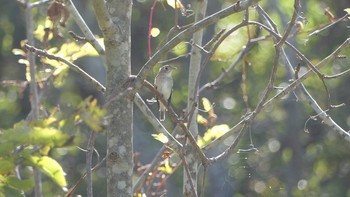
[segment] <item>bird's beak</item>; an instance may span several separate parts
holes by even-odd
[[[173,70],[176,70],[177,68],[178,67],[170,66]]]

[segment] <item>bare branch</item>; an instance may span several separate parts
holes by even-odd
[[[295,0],[294,3],[294,11],[290,22],[289,23],[287,28],[284,34],[281,39],[280,39],[276,45],[278,45],[278,47],[282,46],[283,44],[287,39],[290,33],[292,28],[294,25],[296,20],[299,13],[300,7],[301,7],[300,4],[300,0]]]
[[[349,20],[348,18],[350,15],[349,13],[345,15],[339,19],[330,24],[326,26],[321,29],[316,30],[309,34],[308,37],[309,39],[312,36],[317,35],[323,31],[328,29],[334,26],[338,23],[344,20],[345,18],[345,20]]]
[[[138,74],[141,78],[144,78],[149,70],[158,62],[164,53],[165,53],[174,47],[183,40],[187,38],[193,34],[195,32],[209,25],[214,23],[222,18],[226,17],[234,13],[240,12],[246,9],[251,5],[258,2],[260,0],[246,0],[242,1],[239,1],[236,3],[214,14],[209,16],[198,22],[194,24],[190,27],[184,30],[177,35],[173,38],[154,54],[146,63],[141,69]],[[141,86],[139,83],[139,87],[136,87],[137,91]]]
[[[221,82],[228,74],[228,73],[232,72],[233,69],[237,66],[240,61],[241,63],[242,58],[250,51],[252,45],[251,43],[247,43],[247,45],[243,47],[241,51],[236,59],[229,67],[229,68],[223,71],[218,78],[211,82],[209,82],[204,85],[199,89],[198,94],[199,94],[203,91],[210,88],[214,88],[218,86]]]
[[[27,44],[25,46],[26,49],[35,54],[46,57],[49,59],[50,59],[65,63],[67,65],[72,69],[83,76],[86,80],[90,81],[94,85],[96,89],[102,92],[105,92],[105,87],[99,82],[94,78],[92,77],[78,66],[63,58],[49,53],[43,50],[39,49],[36,48]]]
[[[301,82],[300,85],[302,93],[306,96],[306,97],[312,107],[320,116],[326,124],[335,130],[341,133],[344,133],[345,131],[327,115],[320,107],[307,90]],[[260,6],[258,6],[258,12],[263,15],[267,22],[274,30],[277,34],[279,34],[276,26],[273,22],[272,20]],[[344,42],[340,47],[329,56],[322,61],[323,62],[324,60],[332,58],[335,59],[337,58],[339,53],[342,49],[339,48],[347,47],[343,45],[347,42]],[[283,49],[282,49],[284,57],[289,69],[290,74],[292,75],[296,73],[295,72],[290,63]],[[325,61],[324,65],[328,63],[329,59]],[[309,61],[307,60],[307,62],[311,62]],[[337,50],[340,49],[339,51]],[[320,67],[322,66],[321,64]]]
[[[169,146],[173,147],[174,149],[178,149],[182,148],[182,144],[176,140],[174,136],[171,134],[169,132],[159,121],[157,118],[148,107],[139,94],[136,94],[134,100],[135,103],[143,114],[148,120],[156,130],[158,133],[162,133],[172,140],[172,142],[170,142]]]
[[[149,166],[147,168],[142,174],[136,182],[133,187],[133,191],[134,193],[140,190],[142,186],[142,185],[145,181],[150,172],[155,168],[157,164],[161,161],[163,152],[166,150],[166,147],[163,145],[161,149],[159,150],[157,154],[153,159]]]
[[[74,185],[73,187],[69,189],[69,190],[65,196],[66,197],[72,197],[74,193],[77,188],[81,183],[86,176],[88,174],[85,172]],[[106,158],[105,156],[104,158],[95,165],[91,170],[92,172],[100,168],[103,163],[105,162]]]
[[[91,130],[87,145],[86,160],[86,167],[87,185],[87,197],[93,197],[93,192],[92,175],[92,158],[94,149],[94,145],[96,136],[96,132],[92,130]]]
[[[35,2],[32,2],[29,7],[32,8],[45,4],[51,1],[52,0],[39,0]]]

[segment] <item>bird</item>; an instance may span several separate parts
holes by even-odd
[[[157,101],[159,109],[159,120],[164,122],[165,118],[165,112],[171,101],[172,92],[173,84],[172,71],[176,69],[177,68],[169,65],[165,65],[160,68],[158,73],[155,78],[154,85],[155,83],[155,87],[162,97],[162,98],[168,102],[167,104],[163,104],[160,100],[161,99],[157,98]]]

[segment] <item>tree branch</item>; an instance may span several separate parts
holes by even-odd
[[[165,53],[174,47],[183,40],[184,40],[190,36],[195,32],[207,26],[216,22],[222,18],[226,17],[234,13],[237,13],[242,11],[246,9],[251,5],[254,3],[256,3],[261,0],[242,0],[244,1],[239,1],[233,5],[205,18],[189,27],[178,34],[168,42],[153,55],[145,64],[141,69],[138,74],[141,78],[144,78],[149,70],[156,64]],[[141,87],[141,83],[137,88],[136,86],[136,92]]]
[[[87,40],[96,50],[101,56],[103,60],[104,62],[105,60],[105,51],[104,49],[99,42],[98,42],[88,26],[87,25],[77,10],[72,1],[73,0],[65,0],[65,3],[69,11],[76,23],[79,27],[87,39]]]
[[[43,50],[39,49],[36,48],[27,44],[26,43],[25,47],[27,50],[39,56],[43,56],[49,59],[50,59],[65,63],[67,65],[76,72],[82,75],[85,79],[89,81],[94,85],[96,89],[104,93],[105,91],[105,87],[99,82],[94,78],[92,77],[78,66],[63,58],[49,53]]]

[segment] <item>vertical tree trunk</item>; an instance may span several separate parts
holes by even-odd
[[[97,18],[100,28],[104,35],[105,50],[106,54],[107,74],[107,96],[108,99],[111,95],[112,91],[126,82],[131,73],[131,24],[132,0],[126,0],[122,1],[116,0],[110,0],[105,2],[104,0],[94,0],[93,3]],[[132,196],[133,153],[133,149],[132,112],[133,108],[131,99],[127,96],[120,96],[108,104],[108,109],[109,125],[107,129],[107,196],[111,197],[122,196]],[[118,89],[119,92],[124,90]]]
[[[184,177],[183,190],[184,196],[195,196],[197,188],[198,161],[190,144],[188,143],[185,148],[185,153],[186,157],[185,157],[189,171],[191,175],[191,179],[187,176],[184,170]],[[187,111],[190,112],[193,107],[194,101],[196,100],[194,92],[198,92],[198,85],[196,83],[200,69],[201,63],[201,49],[195,46],[192,46],[189,75],[188,93],[189,97],[188,98],[188,102]],[[197,0],[194,4],[195,20],[196,22],[204,18],[205,16],[207,5],[207,0]],[[194,137],[197,138],[198,132],[197,116],[198,112],[197,107],[193,114],[192,119],[189,125],[189,129]],[[195,45],[200,46],[202,45],[203,33],[203,29],[193,34],[193,41]],[[195,191],[193,191],[190,182],[191,180],[193,184]]]
[[[39,117],[39,105],[38,90],[36,80],[36,63],[34,54],[30,53],[28,53],[28,59],[30,70],[30,83],[31,111],[29,115],[29,120],[37,120]],[[33,20],[32,11],[31,1],[27,0],[26,3],[25,15],[26,29],[26,33],[27,41],[30,46],[35,46],[33,33],[34,31],[34,24]],[[41,171],[37,168],[33,167],[33,174],[35,186],[34,187],[34,196],[37,197],[43,197],[42,188]]]

